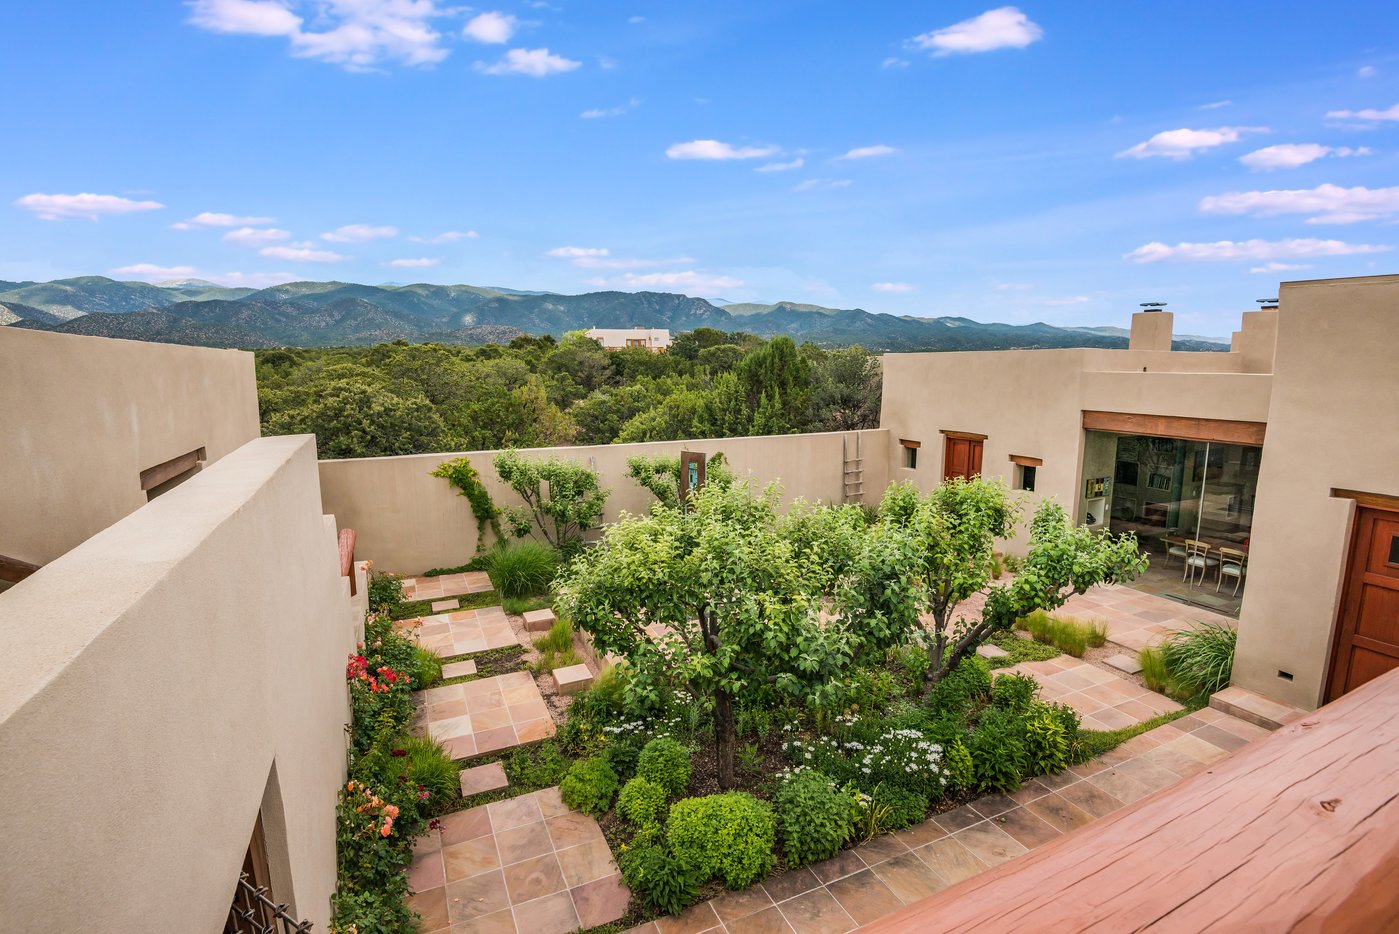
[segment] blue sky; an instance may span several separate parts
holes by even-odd
[[[98,274],[155,280],[188,275],[253,286],[288,279],[468,283],[564,291],[647,288],[741,301],[789,300],[894,313],[1075,324],[1124,324],[1139,301],[1169,301],[1180,331],[1226,335],[1254,299],[1275,295],[1278,280],[1396,272],[1399,262],[1399,11],[1392,2],[1087,4],[1027,2],[1016,8],[974,3],[510,3],[469,8],[435,0],[136,0],[5,4],[0,27],[12,40],[0,62],[0,115],[9,131],[0,155],[0,280]]]

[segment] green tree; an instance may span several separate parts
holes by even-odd
[[[702,349],[698,354],[698,362],[709,369],[712,374],[724,373],[734,369],[745,356],[745,350],[737,345],[729,344],[722,344]]]
[[[743,384],[750,404],[757,413],[757,420],[769,427],[760,433],[781,433],[802,428],[806,420],[810,399],[810,363],[798,350],[791,338],[784,335],[774,338],[766,344],[751,351],[738,363],[737,372]],[[764,415],[764,400],[776,414],[776,418]]]
[[[374,457],[442,450],[443,424],[428,401],[420,396],[404,398],[364,380],[342,379],[328,384],[304,407],[273,415],[268,426],[268,434],[315,433],[319,457],[327,458]]]
[[[736,373],[722,373],[714,379],[709,389],[704,393],[700,410],[696,417],[695,428],[698,437],[712,438],[745,436],[753,432],[753,416],[748,407],[743,388]]]
[[[890,589],[875,582],[883,578],[899,581],[897,568],[887,563],[887,549],[862,547],[847,574],[813,574],[797,553],[798,543],[778,517],[776,486],[755,497],[747,484],[708,484],[695,496],[692,511],[657,509],[645,516],[627,516],[607,528],[598,547],[588,550],[566,570],[558,586],[558,607],[593,637],[597,649],[627,657],[633,671],[627,689],[637,701],[654,703],[667,692],[683,688],[701,703],[712,703],[719,784],[726,788],[733,786],[736,742],[735,700],[766,685],[798,698],[816,698],[828,693],[860,652],[879,650],[907,637],[917,613],[896,617],[867,595]],[[914,606],[907,598],[883,601],[895,609]],[[828,607],[836,619],[822,620]],[[911,574],[901,578],[911,587]]]
[[[697,423],[700,418],[704,402],[704,395],[697,390],[681,389],[667,396],[659,405],[640,412],[627,422],[618,433],[616,440],[620,443],[630,443],[689,439],[697,436]]]
[[[584,532],[597,526],[602,514],[609,491],[600,487],[597,471],[576,462],[552,456],[545,458],[525,458],[512,448],[495,455],[494,466],[498,476],[525,502],[525,507],[511,507],[503,511],[517,537],[523,537],[536,527],[547,543],[557,549],[568,550],[580,543]]]
[[[882,369],[879,357],[857,346],[822,352],[814,359],[811,374],[811,431],[838,431],[875,428],[879,426],[882,386]]]
[[[678,455],[635,455],[627,459],[627,475],[658,498],[662,506],[674,509],[679,507],[680,459]],[[726,486],[732,484],[733,477],[722,452],[717,452],[706,461],[706,484],[721,484]]]
[[[908,484],[890,488],[880,509],[881,524],[892,526],[908,537],[915,560],[912,570],[921,585],[913,597],[930,616],[928,692],[994,631],[1011,627],[1015,620],[1037,610],[1052,610],[1096,584],[1126,582],[1136,578],[1147,565],[1133,535],[1113,536],[1073,527],[1061,506],[1048,500],[1039,507],[1031,523],[1029,546],[1022,572],[1006,584],[990,587],[996,541],[1010,537],[1017,525],[1021,506],[999,481],[956,478],[921,497]],[[956,611],[961,603],[983,590],[988,594],[980,618],[969,619]]]

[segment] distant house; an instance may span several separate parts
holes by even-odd
[[[606,350],[618,350],[628,348],[644,348],[659,353],[666,352],[671,342],[669,329],[636,327],[628,329],[616,329],[594,328],[587,331],[586,336],[597,341]]]

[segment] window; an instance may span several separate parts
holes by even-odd
[[[627,347],[632,348],[638,348],[646,346],[645,340],[638,338],[627,338],[625,342]]]
[[[906,469],[916,469],[918,451],[921,446],[921,442],[903,439],[900,439],[900,443],[903,449],[903,459],[902,466]]]
[[[1014,489],[1033,492],[1035,488],[1037,469],[1043,463],[1041,458],[1011,454],[1009,460],[1013,463]]]

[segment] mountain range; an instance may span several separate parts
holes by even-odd
[[[1116,328],[1065,328],[1042,323],[1015,325],[977,322],[966,318],[901,316],[794,303],[719,305],[704,299],[674,293],[606,291],[572,295],[467,285],[395,284],[368,285],[340,282],[293,282],[262,289],[230,288],[196,278],[152,284],[90,276],[46,282],[0,282],[0,325],[107,337],[250,349],[290,346],[364,346],[397,339],[462,344],[502,343],[522,334],[561,336],[568,331],[590,328],[658,327],[677,332],[702,327],[746,331],[767,337],[783,334],[829,347],[858,343],[874,351],[961,350],[1078,347],[1125,348],[1126,332]],[[1225,345],[1200,338],[1176,340],[1177,350],[1224,350]]]

